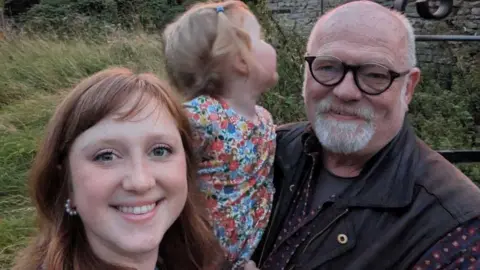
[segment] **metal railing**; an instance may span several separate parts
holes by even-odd
[[[460,41],[465,42],[480,41],[480,36],[472,35],[416,35],[415,38],[416,41]]]
[[[480,163],[480,150],[441,150],[437,152],[441,154],[441,155],[452,163],[456,164],[465,163]]]

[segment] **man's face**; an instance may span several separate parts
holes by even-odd
[[[304,97],[308,118],[312,125],[319,140],[323,147],[332,152],[345,154],[363,152],[376,152],[390,141],[400,130],[415,86],[419,78],[419,70],[411,67],[406,63],[407,53],[406,32],[403,27],[401,21],[379,8],[374,7],[367,17],[360,10],[356,11],[342,10],[336,13],[346,13],[341,15],[335,13],[322,21],[313,29],[311,41],[307,49],[307,54],[312,56],[323,57],[324,61],[317,59],[312,66],[316,78],[329,83],[329,77],[341,72],[342,67],[341,62],[351,65],[380,64],[364,68],[357,80],[362,89],[372,92],[375,88],[380,89],[387,84],[376,83],[381,78],[385,81],[391,81],[383,74],[389,74],[388,70],[400,73],[409,71],[406,75],[396,78],[384,93],[377,95],[369,95],[361,91],[355,82],[353,72],[349,71],[340,83],[332,86],[321,85],[313,76],[307,63],[305,68]]]

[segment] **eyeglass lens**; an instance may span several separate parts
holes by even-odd
[[[364,91],[370,93],[377,93],[385,90],[391,83],[392,78],[388,68],[378,64],[365,64],[358,67],[358,68],[354,74],[359,87]],[[345,71],[346,66],[339,60],[326,57],[317,57],[312,63],[311,68],[312,74],[316,80],[325,85],[334,85],[340,82],[343,78],[346,72]]]

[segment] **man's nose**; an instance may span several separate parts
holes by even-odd
[[[128,173],[123,182],[123,188],[128,191],[139,193],[142,193],[147,191],[155,186],[155,178],[152,173],[149,165],[147,160],[137,160],[133,162]]]
[[[357,101],[361,99],[362,95],[361,91],[358,88],[355,82],[353,72],[349,71],[340,83],[334,87],[333,92],[334,95],[338,98],[342,100],[347,102],[350,101]]]

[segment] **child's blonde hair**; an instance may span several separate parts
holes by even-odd
[[[220,3],[210,2],[196,4],[165,28],[163,35],[164,43],[164,52],[166,63],[166,68],[171,84],[181,91],[186,99],[191,99],[201,95],[209,95],[213,96],[222,94],[225,78],[224,73],[225,63],[231,60],[233,56],[240,54],[249,63],[251,58],[251,40],[249,35],[243,28],[245,15],[252,14],[246,4],[241,1],[230,1]],[[222,11],[216,10],[223,7]]]

